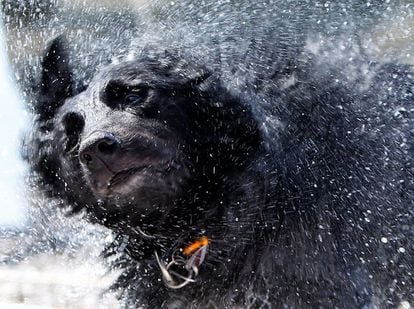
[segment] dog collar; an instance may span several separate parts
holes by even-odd
[[[207,236],[203,236],[198,238],[181,249],[174,252],[171,257],[171,261],[166,263],[160,259],[157,252],[155,250],[155,257],[160,268],[163,280],[166,286],[172,289],[179,289],[194,281],[199,272],[199,268],[204,261],[207,255],[209,244],[209,240]]]

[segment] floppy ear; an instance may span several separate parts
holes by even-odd
[[[49,44],[41,64],[42,68],[37,102],[35,102],[34,109],[40,120],[48,120],[52,118],[57,110],[72,93],[72,74],[69,66],[68,59],[67,45],[63,37],[59,36],[51,41]]]
[[[203,154],[215,157],[214,165],[223,168],[231,168],[241,166],[247,163],[261,147],[262,137],[257,120],[250,108],[238,95],[234,95],[229,92],[222,83],[218,74],[213,73],[201,75],[199,78],[192,81],[192,85],[199,91],[200,98],[197,102],[197,107],[191,110],[189,116],[190,125],[199,136],[197,136],[197,145],[193,145],[198,150],[198,155]],[[211,162],[211,158],[205,158],[203,162]]]

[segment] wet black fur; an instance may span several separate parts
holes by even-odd
[[[259,308],[313,308],[322,307],[359,308],[376,304],[381,308],[396,307],[401,300],[413,301],[413,261],[413,172],[412,161],[414,81],[410,67],[391,64],[379,64],[363,59],[328,61],[308,52],[287,71],[274,74],[271,79],[258,81],[248,90],[227,89],[223,81],[203,65],[161,49],[133,60],[122,60],[120,65],[110,65],[96,76],[87,90],[74,96],[69,63],[59,38],[52,43],[43,61],[43,72],[35,113],[35,125],[26,150],[38,186],[52,197],[62,199],[76,209],[86,208],[92,219],[112,229],[118,236],[113,251],[121,255],[117,262],[125,268],[118,281],[127,307],[216,308],[246,307]],[[138,126],[125,124],[120,128],[116,113],[109,112],[102,116],[96,108],[104,105],[115,111],[121,108],[114,103],[121,88],[114,87],[109,94],[100,90],[110,85],[114,75],[121,80],[138,70],[150,87],[160,90],[156,109],[137,112],[138,119],[156,119],[168,124],[167,138],[177,139],[187,171],[177,182],[179,189],[175,194],[159,192],[162,198],[139,202],[147,205],[144,209],[130,201],[98,200],[90,189],[77,157],[78,145],[84,137],[86,124],[99,128],[108,120],[116,132],[141,130]],[[199,235],[207,235],[211,241],[208,255],[195,282],[179,290],[168,289],[164,284],[154,254],[155,250],[164,259]],[[69,124],[62,124],[65,115],[72,112],[82,115]],[[277,126],[271,130],[264,120],[268,115]],[[258,108],[263,100],[271,103],[265,108]],[[381,237],[388,237],[388,244],[381,243]],[[143,236],[137,228],[143,230],[150,238]],[[398,253],[401,246],[406,253]]]

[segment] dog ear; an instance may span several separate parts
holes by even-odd
[[[229,91],[222,82],[218,73],[206,71],[205,74],[201,74],[190,81],[192,87],[198,90],[201,99],[198,103],[197,108],[193,110],[190,116],[191,127],[197,128],[196,131],[199,136],[195,147],[199,149],[198,153],[205,153],[212,156],[217,159],[214,164],[218,167],[221,163],[221,168],[232,168],[242,166],[248,162],[260,148],[262,143],[262,137],[257,120],[248,104],[242,100],[241,95]],[[209,162],[210,158],[206,158],[204,162]],[[191,122],[194,118],[194,123]]]
[[[67,45],[65,40],[61,35],[51,41],[49,44],[41,64],[41,71],[40,82],[38,90],[38,97],[35,103],[34,109],[40,120],[48,120],[52,118],[59,107],[64,103],[65,99],[72,95],[72,74],[70,69]]]

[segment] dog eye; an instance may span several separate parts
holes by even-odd
[[[132,106],[137,105],[143,102],[144,100],[144,99],[141,95],[137,94],[128,94],[124,99],[124,104],[128,106]]]
[[[103,88],[100,94],[100,99],[104,104],[113,109],[119,109],[134,108],[144,103],[147,99],[149,93],[149,89],[144,85],[130,85],[126,84],[122,81],[112,80]]]

